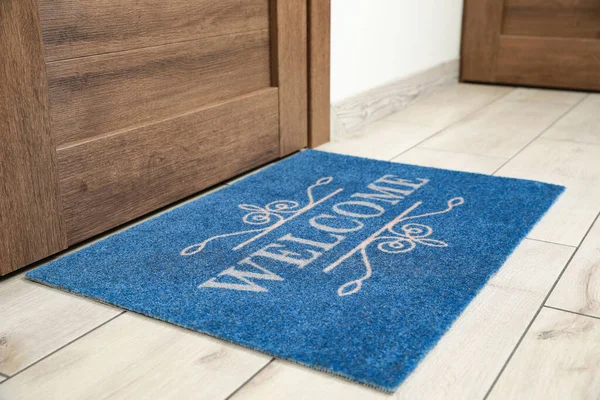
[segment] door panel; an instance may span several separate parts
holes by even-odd
[[[48,63],[48,76],[51,104],[52,126],[56,142],[59,147],[75,141],[83,140],[130,127],[154,122],[196,109],[202,106],[221,101],[270,86],[270,67],[269,32],[265,29],[251,32],[210,38]]]
[[[496,62],[495,82],[527,85],[590,90],[600,90],[600,61],[598,57],[600,53],[600,41],[575,40],[552,38],[520,38],[508,36],[501,36],[499,41]]]
[[[0,0],[0,54],[10,54],[10,62],[0,64],[0,117],[4,134],[0,140],[1,215],[0,240],[0,275],[161,208],[246,171],[305,147],[308,139],[307,58],[307,0],[105,0]]]
[[[466,0],[463,30],[461,80],[466,81],[514,84],[589,90],[600,90],[600,2],[596,0]]]
[[[308,5],[309,14],[308,21],[308,42],[309,76],[308,80],[309,106],[309,146],[313,148],[329,142],[330,136],[330,72],[330,59],[331,0],[309,0]]]
[[[58,150],[58,159],[68,243],[73,244],[100,233],[211,186],[233,176],[277,158],[279,150],[278,137],[278,89],[270,88],[164,121],[125,131]]]
[[[277,1],[261,0],[228,0],[221,2],[178,0],[170,18],[154,16],[152,8],[161,9],[155,0],[144,0],[139,24],[157,27],[173,43],[161,44],[163,37],[156,32],[148,33],[160,44],[147,47],[146,34],[137,24],[133,32],[124,27],[131,17],[113,15],[114,11],[94,9],[89,0],[59,0],[61,7],[91,7],[84,12],[94,16],[94,25],[115,18],[117,38],[108,45],[100,38],[92,39],[91,48],[79,48],[81,37],[74,35],[72,46],[56,57],[78,57],[47,62],[54,135],[58,144],[58,163],[68,245],[72,245],[176,201],[305,146],[307,138],[306,0]],[[203,32],[202,23],[211,24],[214,18],[224,25]],[[182,11],[181,2],[188,4],[187,16],[181,21],[174,19]],[[43,7],[42,12],[50,13],[42,21],[54,22],[55,12]],[[46,46],[53,47],[52,36],[45,29]],[[176,29],[182,24],[192,24],[191,31]],[[219,35],[221,29],[233,30],[238,33]],[[110,50],[104,55],[91,53]]]
[[[264,29],[269,28],[269,0],[103,0],[39,0],[43,35],[47,61],[53,61],[159,45],[207,37]]]
[[[271,0],[271,41],[273,62],[272,63],[272,85],[279,87],[280,156],[285,156],[307,146],[308,140],[308,80],[307,15],[307,0]]]
[[[35,0],[2,0],[0,4],[0,276],[66,248],[65,236],[63,229],[54,149],[51,137],[48,111],[47,88],[38,14]]]
[[[508,35],[534,37],[588,38],[593,39],[600,39],[600,1],[596,0],[505,0],[502,30],[502,35]]]

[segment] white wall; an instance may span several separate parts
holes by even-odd
[[[334,103],[369,89],[389,83],[422,71],[459,57],[462,12],[463,0],[332,0],[332,24],[331,99]]]

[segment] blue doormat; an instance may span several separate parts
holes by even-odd
[[[394,391],[440,338],[565,188],[537,182],[398,164],[306,150],[238,182],[29,272],[27,278],[95,299],[375,387],[385,391]]]

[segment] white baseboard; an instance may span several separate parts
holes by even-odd
[[[428,95],[443,87],[457,82],[459,73],[459,60],[457,59],[442,64],[398,81],[379,87],[370,90],[331,105],[331,136],[332,140],[354,136],[359,132],[360,128],[401,110],[423,97]]]

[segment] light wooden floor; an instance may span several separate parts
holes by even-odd
[[[314,399],[510,399],[600,399],[600,221],[596,221],[600,210],[600,94],[523,89],[477,85],[456,85],[436,94],[399,113],[365,128],[361,137],[322,146],[322,150],[435,167],[538,180],[565,185],[568,190],[434,348],[393,397],[348,382],[160,322],[24,281],[20,275],[0,282],[0,400],[35,399]]]

